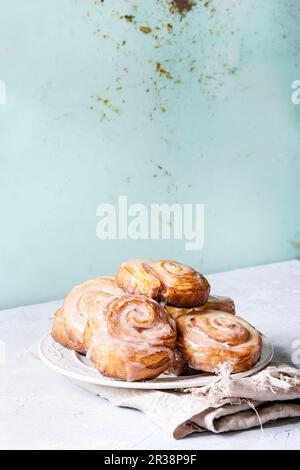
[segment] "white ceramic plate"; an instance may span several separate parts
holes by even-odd
[[[174,376],[162,374],[155,379],[143,382],[129,382],[116,380],[104,377],[95,369],[87,358],[71,350],[65,348],[53,340],[49,333],[40,341],[39,348],[40,359],[50,368],[72,379],[88,383],[114,387],[136,389],[174,389],[194,387],[206,385],[212,382],[216,377],[214,374],[202,373],[186,376]],[[272,360],[273,354],[273,349],[272,345],[266,337],[262,335],[262,353],[259,362],[251,369],[242,373],[234,374],[238,377],[245,377],[259,371],[263,368]]]

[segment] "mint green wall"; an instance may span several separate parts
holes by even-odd
[[[122,260],[132,257],[174,258],[192,264],[205,273],[288,259],[299,255],[300,229],[300,158],[300,107],[291,104],[291,82],[300,78],[300,2],[296,0],[212,0],[205,8],[203,0],[196,0],[196,6],[183,18],[168,9],[168,0],[127,1],[123,0],[86,1],[64,0],[0,0],[0,80],[6,81],[7,103],[0,106],[0,199],[1,203],[0,308],[61,298],[75,283],[100,274],[113,272]],[[115,203],[120,194],[128,196],[129,202],[189,202],[205,204],[205,246],[201,252],[186,252],[182,241],[99,241],[96,237],[96,207],[103,202]],[[156,71],[156,62],[160,62],[170,76]],[[136,16],[131,23],[119,17],[125,14]],[[139,28],[146,25],[153,29],[146,35]],[[173,24],[173,33],[167,30],[167,23]]]

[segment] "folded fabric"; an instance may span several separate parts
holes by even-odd
[[[236,378],[227,371],[221,371],[218,380],[208,386],[179,391],[135,390],[101,386],[79,382],[77,382],[80,386],[99,396],[108,400],[115,406],[134,408],[143,412],[158,425],[166,430],[176,439],[182,438],[194,432],[200,433],[206,431],[217,433],[242,430],[260,426],[266,423],[284,418],[300,418],[300,371],[285,364],[271,363],[268,367],[256,374],[246,378]]]
[[[201,387],[175,391],[139,390],[102,386],[76,381],[79,386],[107,400],[115,406],[133,408],[141,411],[159,426],[169,432],[174,438],[179,439],[195,432],[200,433],[207,431],[214,433],[243,430],[263,425],[284,418],[300,418],[300,370],[287,365],[273,362],[263,370],[246,378],[240,378],[230,373],[230,369],[225,365],[220,368],[217,378],[213,380],[211,384]],[[35,356],[37,352],[36,346],[29,351]]]

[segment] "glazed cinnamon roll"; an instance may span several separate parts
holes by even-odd
[[[167,369],[173,360],[176,338],[176,325],[174,319],[156,302],[143,296],[131,295],[124,295],[109,302],[101,315],[101,325],[94,333],[88,354],[95,367],[105,376],[128,381],[137,381],[155,378]]]
[[[178,344],[180,350],[191,368],[207,372],[215,372],[219,364],[228,363],[231,365],[233,372],[242,372],[250,369],[258,360],[261,354],[262,342],[260,333],[253,327],[241,318],[225,312],[211,310],[201,314],[193,315],[184,315],[177,318]]]
[[[178,307],[191,307],[203,305],[207,302],[210,290],[210,286],[206,278],[192,268],[173,261],[132,260],[122,264],[119,269],[117,275],[117,283],[123,290],[129,293],[144,295],[148,297],[167,304]]]
[[[61,308],[54,314],[53,323],[51,334],[55,341],[56,341],[65,347],[69,349],[74,349],[74,344],[69,338],[66,333],[66,329],[64,312],[63,308]]]
[[[124,292],[117,285],[114,277],[108,276],[105,276],[87,281],[79,285],[74,287],[65,299],[63,309],[54,319],[54,324],[52,332],[54,339],[65,346],[82,353],[86,352],[92,333],[88,325],[88,320],[92,315],[94,320],[102,311],[105,306],[113,297],[122,295]]]
[[[204,313],[208,310],[218,310],[226,312],[235,315],[236,311],[235,310],[235,304],[233,300],[229,297],[217,296],[209,296],[208,301],[203,305],[198,307],[186,308],[180,308],[167,305],[166,304],[165,308],[172,317],[176,319],[180,316],[184,315]]]

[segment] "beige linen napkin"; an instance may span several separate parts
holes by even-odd
[[[207,431],[215,433],[244,430],[284,418],[300,418],[300,370],[284,364],[271,363],[268,367],[250,377],[244,378],[235,377],[226,366],[220,368],[218,380],[207,386],[175,391],[141,390],[126,389],[96,385],[75,381],[79,386],[107,400],[116,406],[133,408],[141,411],[159,426],[165,429],[177,440],[195,432],[201,433]],[[37,357],[37,349],[34,345],[30,350],[31,354]]]
[[[99,396],[108,400],[115,406],[134,408],[143,412],[158,425],[166,430],[176,439],[182,438],[194,432],[210,431],[216,433],[244,430],[283,418],[300,418],[300,371],[287,365],[275,363],[271,363],[268,367],[256,374],[246,378],[236,378],[225,370],[221,371],[218,381],[208,386],[179,391],[135,390],[101,386],[79,382],[80,386]]]

